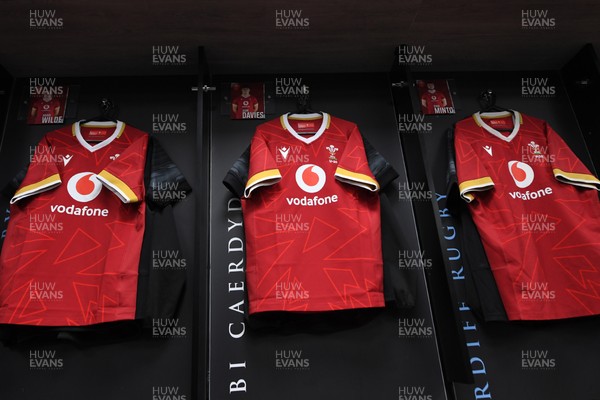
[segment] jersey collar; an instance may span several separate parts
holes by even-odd
[[[281,116],[281,120],[283,127],[291,133],[294,137],[303,142],[309,144],[317,140],[324,132],[329,126],[330,122],[330,116],[326,113],[322,113],[322,116],[318,113],[304,114],[295,114],[287,113]],[[288,119],[305,120],[312,120],[322,118],[322,122],[320,127],[314,135],[308,137],[304,137],[295,131],[291,126]]]
[[[73,124],[73,134],[77,139],[80,144],[90,152],[94,152],[109,145],[112,142],[121,135],[125,127],[125,123],[121,121],[117,121],[116,124],[111,121],[104,121],[100,122],[92,121],[83,125],[87,127],[110,127],[115,126],[115,130],[109,137],[102,141],[94,145],[92,145],[85,140],[82,136],[80,126],[82,121],[78,121]]]
[[[485,129],[486,131],[504,141],[509,142],[516,136],[520,128],[522,118],[520,112],[513,110],[509,111],[495,112],[482,113],[478,112],[472,115],[477,125]],[[487,124],[482,116],[486,118],[500,118],[510,116],[512,116],[513,120],[513,130],[507,137],[500,132]]]

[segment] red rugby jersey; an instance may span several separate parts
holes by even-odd
[[[131,319],[135,317],[138,268],[145,221],[144,188],[144,172],[148,134],[119,122],[66,126],[47,134],[31,153],[30,163],[25,179],[11,200],[11,214],[7,234],[0,258],[0,323],[55,326],[86,325],[103,322]]]
[[[546,320],[600,314],[600,204],[596,190],[600,190],[600,182],[574,154],[557,133],[545,121],[515,112],[477,114],[456,124],[455,146],[460,194],[470,204],[470,210],[480,235],[509,320]]]
[[[379,186],[369,168],[362,139],[355,124],[323,113],[304,115],[286,115],[258,126],[251,143],[249,177],[242,201],[246,239],[246,278],[250,303],[249,313],[267,311],[322,311],[384,306],[382,274],[380,219],[378,194]]]

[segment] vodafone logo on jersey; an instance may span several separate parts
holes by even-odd
[[[73,175],[69,180],[67,186],[68,193],[73,199],[79,202],[88,202],[94,200],[99,194],[102,188],[102,183],[96,178],[96,174],[89,172],[84,172]]]
[[[304,164],[297,169],[295,175],[296,182],[298,185],[304,192],[313,194],[319,192],[324,186],[326,182],[326,175],[324,170],[319,166],[312,164]],[[292,198],[286,198],[286,200],[289,205],[303,206],[322,206],[324,205],[338,202],[338,197],[336,194],[322,197],[317,195],[310,197],[308,196]]]
[[[521,188],[525,188],[530,186],[534,179],[534,172],[532,168],[527,164],[522,162],[516,161],[508,161],[508,167],[509,171],[517,187]]]
[[[85,203],[92,201],[99,195],[102,189],[102,184],[93,172],[83,172],[74,175],[69,180],[67,184],[67,191],[72,198],[78,202]],[[105,208],[91,208],[88,206],[78,207],[73,204],[71,205],[56,204],[49,207],[52,213],[64,214],[76,216],[91,217],[107,217],[109,214],[109,210]]]
[[[302,190],[308,193],[316,193],[320,191],[324,186],[326,182],[326,176],[324,170],[320,167],[316,165],[312,164],[305,164],[298,168],[295,175],[297,184]]]
[[[525,163],[513,160],[508,162],[508,169],[517,187],[523,189],[528,187],[533,183],[535,174],[531,166]],[[529,200],[533,200],[553,194],[552,187],[546,187],[546,188],[533,191],[520,192],[518,191],[508,192],[512,199],[518,199],[527,201]]]

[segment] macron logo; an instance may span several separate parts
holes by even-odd
[[[487,146],[483,146],[483,148],[490,156],[494,156],[493,155],[492,147],[488,145]]]
[[[284,161],[287,160],[287,159],[290,149],[289,147],[282,147],[278,149],[280,153],[283,158]]]
[[[71,155],[65,155],[67,156],[63,156],[63,160],[64,166],[68,166],[67,165],[71,160],[73,156]]]

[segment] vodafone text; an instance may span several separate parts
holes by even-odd
[[[316,195],[312,197],[313,198],[305,196],[301,198],[285,198],[289,205],[312,206],[319,206],[328,204],[338,202],[338,196],[334,195],[322,197]]]
[[[91,208],[87,206],[81,207],[77,207],[74,205],[69,206],[61,205],[51,205],[50,208],[51,212],[71,215],[82,216],[96,216],[107,217],[109,213],[108,209],[95,208]]]
[[[529,200],[533,200],[547,195],[551,195],[553,192],[551,187],[547,187],[544,189],[540,189],[536,191],[530,191],[520,192],[516,191],[508,193],[514,199]]]

